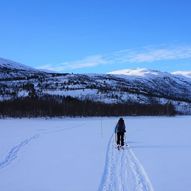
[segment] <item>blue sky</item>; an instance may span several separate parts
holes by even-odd
[[[165,71],[191,70],[191,2],[190,0],[0,0],[0,57],[7,58],[33,67],[54,70],[61,72],[89,73],[93,72],[102,73],[123,69],[132,68],[144,68],[155,69]]]

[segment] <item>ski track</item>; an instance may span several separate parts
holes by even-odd
[[[107,150],[105,168],[100,186],[98,190],[101,191],[154,191],[154,190],[147,174],[142,165],[139,161],[130,147],[126,148],[123,150],[117,150],[115,145],[114,134],[110,139]]]
[[[147,174],[142,165],[139,161],[130,147],[126,148],[123,150],[117,150],[116,148],[114,135],[112,135],[108,144],[107,152],[106,157],[105,167],[101,183],[99,187],[99,191],[154,191],[154,190]],[[27,145],[32,141],[37,138],[42,134],[56,133],[65,130],[69,130],[66,128],[63,129],[50,131],[39,133],[41,134],[36,134],[22,141],[18,144],[12,147],[8,153],[5,157],[4,160],[0,161],[0,169],[4,168],[8,166],[18,157],[18,153]],[[72,127],[75,128],[77,127]]]
[[[72,129],[81,127],[85,125],[85,123],[82,124],[77,126],[78,125],[73,126],[69,128],[68,127],[60,128],[59,126],[59,129],[48,130],[44,129],[39,129],[40,133],[34,135],[29,138],[26,139],[22,141],[18,144],[12,147],[8,153],[5,157],[4,160],[0,161],[0,169],[4,168],[10,165],[18,156],[19,151],[22,149],[32,141],[35,139],[39,138],[41,136],[39,135],[44,135],[49,134],[58,133],[63,131],[70,130]]]
[[[5,157],[4,160],[0,161],[0,169],[1,169],[10,165],[18,156],[19,151],[20,151],[33,140],[38,138],[40,136],[37,134],[33,136],[30,136],[32,137],[26,139],[22,141],[18,144],[12,147],[8,153]]]

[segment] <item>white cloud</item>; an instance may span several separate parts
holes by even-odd
[[[129,56],[129,60],[128,61],[132,63],[133,62],[139,62],[137,63],[144,62],[151,62],[163,60],[169,60],[186,59],[191,58],[191,47],[186,46],[184,47],[170,47],[155,49],[148,50],[144,50],[140,53],[135,53]]]
[[[92,55],[94,56],[89,56],[83,59],[79,60],[66,62],[55,65],[44,65],[37,67],[40,69],[44,69],[48,70],[57,71],[57,72],[70,70],[77,69],[92,67],[98,66],[99,65],[108,64],[108,60],[106,60],[103,56],[99,55]]]
[[[127,49],[113,52],[109,54],[97,55],[88,56],[82,59],[71,61],[66,62],[54,65],[44,65],[37,68],[51,70],[59,72],[75,70],[77,69],[94,67],[102,65],[117,64],[139,63],[149,63],[159,61],[176,60],[187,59],[191,59],[191,46],[164,46],[164,45],[161,47],[145,47],[137,49]],[[128,67],[127,65],[124,67]]]
[[[89,56],[81,60],[74,61],[70,62],[66,62],[62,64],[64,65],[71,69],[76,69],[90,67],[94,67],[100,65],[107,64],[108,62],[104,57],[104,56],[99,55],[95,55],[93,56]]]

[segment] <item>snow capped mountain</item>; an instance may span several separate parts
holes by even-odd
[[[133,76],[138,77],[143,77],[151,75],[160,75],[161,73],[161,72],[154,70],[150,70],[143,68],[140,68],[136,69],[126,69],[113,71],[108,73],[108,74],[121,75]]]
[[[131,103],[154,104],[165,104],[170,102],[175,105],[178,111],[187,111],[184,113],[191,113],[191,79],[179,74],[156,71],[156,70],[141,69],[131,70],[133,69],[115,71],[108,74],[71,74],[49,73],[44,72],[4,59],[0,59],[0,100],[11,99],[21,97],[25,97],[33,95],[40,96],[50,95],[57,96],[70,96],[82,100],[89,100],[107,103]]]
[[[25,78],[30,77],[38,73],[43,73],[38,70],[28,66],[6,59],[2,58],[0,58],[0,77],[1,79],[14,78]]]
[[[28,66],[15,62],[7,59],[1,58],[0,59],[0,66],[1,70],[3,68],[13,69],[22,70],[29,70],[36,71],[36,70]]]
[[[186,77],[191,78],[191,71],[175,71],[177,72],[173,72],[172,74]]]

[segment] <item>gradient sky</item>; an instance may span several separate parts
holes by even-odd
[[[89,73],[93,72],[102,73],[109,72],[115,70],[131,68],[146,68],[164,71],[191,70],[191,0],[0,0],[0,57],[7,58],[33,67],[59,71],[62,72]]]

